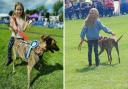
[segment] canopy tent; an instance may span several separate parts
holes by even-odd
[[[9,15],[5,13],[0,13],[0,24],[8,24],[9,22]]]
[[[38,18],[40,16],[36,13],[30,16],[28,17],[33,18]]]

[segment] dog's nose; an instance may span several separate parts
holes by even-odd
[[[58,48],[57,46],[56,51],[59,51],[59,47]]]

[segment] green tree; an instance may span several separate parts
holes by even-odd
[[[62,12],[59,16],[59,21],[62,22],[63,22],[63,14]]]
[[[48,22],[50,22],[50,13],[48,12],[46,12],[45,17],[46,17]]]
[[[57,1],[53,6],[53,11],[55,15],[58,15],[59,14],[59,10],[63,7],[63,1],[61,0]]]
[[[28,8],[25,12],[26,14],[30,14],[30,10]]]
[[[39,13],[41,11],[42,13],[42,10],[44,14],[48,12],[47,11],[48,9],[43,5],[36,8],[36,9]]]
[[[28,9],[24,12],[27,14],[31,14],[29,15],[36,13],[38,13],[38,10],[36,9],[28,10]]]
[[[12,16],[13,12],[13,11],[12,9],[9,13],[9,16]]]

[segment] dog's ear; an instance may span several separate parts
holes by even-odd
[[[44,39],[45,37],[45,35],[43,35],[39,38]]]
[[[41,43],[42,42],[46,41],[47,37],[48,36],[42,35],[40,38]]]

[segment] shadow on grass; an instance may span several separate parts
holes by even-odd
[[[27,62],[23,61],[20,63],[15,65],[15,67],[19,66],[23,66],[27,65]]]
[[[77,69],[76,71],[79,72],[83,73],[81,72],[87,72],[92,71],[97,67],[95,66],[88,66],[81,69]]]
[[[39,62],[35,67],[35,69],[37,69],[40,73],[37,74],[35,78],[33,78],[31,82],[31,87],[35,81],[41,76],[49,74],[57,70],[63,70],[63,66],[61,64],[57,63],[54,65],[49,65],[45,62],[47,61],[41,60]]]
[[[99,67],[104,67],[102,66],[109,67],[113,67],[119,64],[120,63],[111,64],[111,65],[107,62],[103,62],[105,63],[99,63],[101,64],[97,67],[94,65],[85,67],[81,69],[78,69],[75,71],[83,73],[81,72],[87,72],[92,71],[98,68]]]
[[[112,66],[113,67],[119,64],[119,63],[112,64],[114,63],[111,64],[111,65],[107,62],[104,62],[99,64],[103,66]]]
[[[48,63],[44,60],[42,58],[34,67],[35,69],[39,71],[39,72],[33,79],[33,76],[31,76],[31,80],[32,78],[31,83],[31,88],[34,83],[40,76],[47,75],[55,71],[59,70],[63,70],[63,66],[61,64],[57,63],[53,65],[46,64]],[[20,63],[15,65],[16,67],[25,66],[27,65],[27,63],[23,61]],[[7,79],[8,78],[11,76],[15,74],[16,73],[12,73],[12,71],[7,75]],[[6,65],[5,68],[7,68]]]
[[[31,76],[31,80],[32,78],[31,83],[31,88],[33,84],[40,76],[47,75],[54,72],[55,71],[59,70],[63,70],[63,66],[61,64],[57,63],[53,65],[47,64],[48,63],[44,60],[42,58],[39,62],[38,64],[37,62],[37,66],[36,64],[34,68],[39,71],[38,75],[37,73],[35,77]],[[4,75],[6,78],[4,79],[8,80],[7,79],[10,80],[8,79],[12,78],[13,74],[14,76],[16,72],[14,73],[11,72],[13,71],[8,71],[8,70],[12,69],[4,64],[6,64],[7,63],[2,63],[2,66],[5,71],[6,69],[8,72],[6,77],[4,73],[2,74],[0,72],[0,80],[2,80],[1,77],[2,79],[1,75]],[[22,61],[21,63],[14,65],[17,67],[25,66],[28,64],[26,62]],[[1,83],[0,82],[0,87],[7,84],[4,83],[5,82]],[[8,85],[8,87],[10,85],[11,87],[14,85],[11,86],[11,84],[9,84],[8,83],[8,81],[6,82]],[[8,89],[14,89],[14,88],[5,88]],[[19,89],[21,88],[16,88]],[[5,89],[4,87],[3,89]]]

